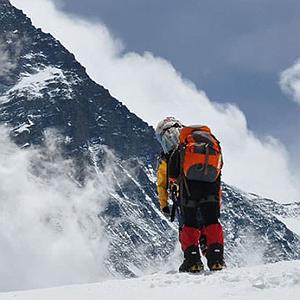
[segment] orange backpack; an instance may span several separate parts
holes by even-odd
[[[180,144],[179,146],[181,158],[181,167],[183,175],[189,180],[192,180],[208,182],[214,182],[218,177],[220,175],[223,164],[221,148],[219,142],[211,132],[210,128],[203,126],[195,126],[183,127],[180,132]]]

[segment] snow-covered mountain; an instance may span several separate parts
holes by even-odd
[[[298,225],[296,220],[300,218],[299,210],[300,203],[286,204],[285,205],[279,204],[269,199],[265,199],[253,194],[248,194],[224,184],[223,187],[224,200],[223,221],[225,225],[227,244],[227,248],[231,255],[235,265],[239,265],[256,263],[261,262],[261,263],[274,262],[282,260],[300,259],[300,240],[299,231],[294,228]],[[285,220],[290,220],[289,228],[285,223]]]
[[[107,90],[98,85],[89,78],[84,69],[62,45],[50,35],[44,33],[33,27],[29,18],[6,1],[0,1],[0,31],[1,51],[7,56],[7,71],[0,78],[2,88],[0,108],[0,122],[12,127],[11,136],[21,148],[33,145],[43,145],[45,138],[45,130],[55,128],[64,139],[63,148],[64,155],[76,161],[77,171],[76,176],[78,181],[84,181],[84,170],[87,165],[94,166],[98,172],[102,170],[105,153],[102,144],[115,152],[115,166],[114,171],[117,184],[105,211],[101,216],[106,226],[110,242],[110,255],[107,266],[111,272],[132,276],[156,258],[164,259],[173,249],[176,234],[157,209],[154,179],[155,158],[159,150],[159,146],[156,142],[153,129],[132,113],[120,102],[112,97]]]
[[[106,266],[111,273],[129,276],[135,276],[154,265],[181,258],[174,256],[177,237],[176,224],[170,224],[159,212],[155,187],[155,172],[156,156],[159,151],[159,146],[155,139],[153,129],[131,112],[119,101],[111,96],[107,90],[90,79],[85,70],[68,51],[53,37],[34,27],[29,19],[19,10],[15,8],[6,0],[0,0],[0,52],[2,56],[0,78],[0,122],[11,128],[11,137],[23,149],[34,145],[44,147],[46,130],[55,129],[63,139],[63,155],[76,161],[75,179],[84,186],[85,178],[85,170],[93,168],[95,175],[103,169],[103,161],[107,154],[106,148],[113,152],[114,162],[113,175],[114,187],[106,206],[99,216],[106,229],[106,234],[110,243]],[[300,203],[281,205],[267,199],[243,192],[224,184],[224,192],[222,220],[225,228],[227,261],[229,265],[242,265],[250,263],[300,259],[300,237],[293,230],[293,226],[287,227],[283,220],[300,217]]]

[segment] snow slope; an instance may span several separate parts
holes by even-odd
[[[68,286],[48,289],[5,293],[0,294],[0,300],[8,300],[12,299],[17,300],[81,300],[85,299],[92,300],[100,299],[107,300],[114,299],[131,300],[138,299],[145,300],[149,299],[162,300],[170,299],[175,300],[190,299],[221,299],[228,300],[235,299],[239,300],[248,299],[254,300],[279,299],[300,300],[300,259],[299,261],[283,262],[253,267],[228,269],[217,273],[211,273],[207,271],[203,274],[199,275],[181,274],[177,273],[173,274],[165,274],[159,273],[142,277],[135,279],[111,280],[93,284]]]

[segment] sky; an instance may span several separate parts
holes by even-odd
[[[188,6],[179,1],[170,2],[120,1],[86,1],[81,8],[82,2],[62,0],[54,3],[49,0],[12,0],[11,2],[24,10],[32,20],[34,25],[55,36],[86,68],[89,75],[97,82],[109,89],[112,95],[122,102],[132,111],[153,126],[166,115],[174,115],[186,124],[197,123],[205,123],[211,127],[222,143],[225,160],[223,179],[228,183],[239,187],[249,192],[254,192],[281,202],[291,202],[300,199],[300,188],[298,184],[300,175],[298,153],[300,145],[297,137],[299,106],[298,96],[299,90],[299,68],[297,62],[297,43],[289,43],[288,33],[296,38],[297,18],[296,2],[291,2],[292,7],[282,6],[280,2],[272,1],[272,10],[271,17],[267,18],[266,12],[270,13],[270,1],[227,1],[226,11],[218,2],[190,1]],[[283,49],[288,49],[285,54],[278,50],[279,45]],[[276,41],[280,32],[281,42]]]
[[[102,21],[116,37],[120,37],[127,51],[142,52],[149,51],[170,61],[183,76],[191,80],[212,99],[219,102],[235,102],[246,115],[249,128],[260,134],[271,134],[288,144],[294,138],[300,127],[300,108],[282,93],[278,84],[279,74],[295,62],[300,55],[300,36],[298,30],[300,26],[300,2],[296,0],[229,0],[225,1],[213,0],[167,0],[163,1],[157,0],[62,0],[56,1],[61,9],[69,13],[73,13],[86,18]],[[298,148],[289,147],[293,153],[298,152],[299,141],[292,141]]]

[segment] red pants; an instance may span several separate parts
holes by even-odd
[[[183,225],[181,229],[179,238],[181,243],[182,250],[185,251],[188,247],[193,246],[199,246],[199,240],[202,235],[205,235],[208,247],[214,244],[224,245],[224,237],[222,225],[219,223],[218,219],[220,215],[220,207],[218,203],[205,203],[197,207],[182,207],[182,213]]]
[[[207,244],[208,247],[214,244],[219,244],[224,245],[224,238],[222,225],[219,223],[215,224],[211,224],[200,229],[184,225],[181,231],[180,232],[180,241],[182,249],[184,252],[188,247],[193,246],[199,246],[199,242],[201,235],[205,235],[206,236]]]

